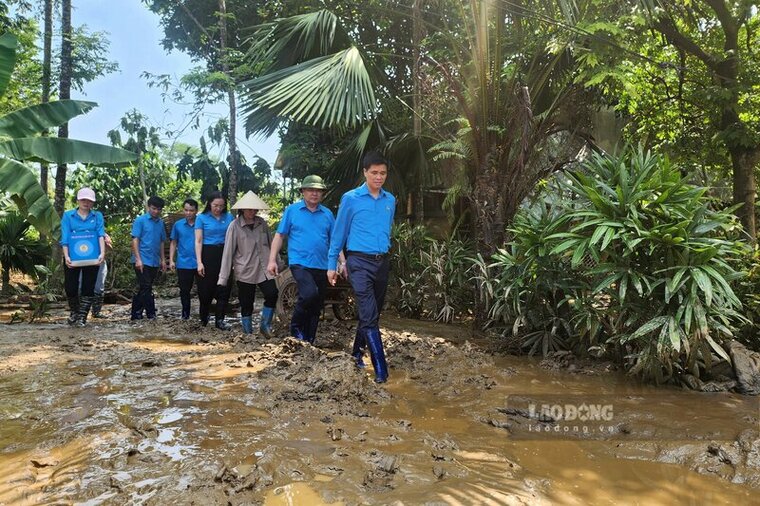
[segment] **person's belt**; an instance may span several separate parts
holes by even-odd
[[[206,248],[222,248],[224,247],[224,243],[220,243],[222,244],[203,244],[202,246]]]
[[[346,251],[346,256],[355,256],[371,260],[378,261],[385,259],[388,255],[387,253],[373,254],[361,252],[353,251]]]

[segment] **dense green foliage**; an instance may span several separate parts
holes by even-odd
[[[490,259],[475,256],[459,241],[432,241],[422,229],[399,226],[394,235],[394,269],[398,277],[395,301],[400,310],[412,315],[446,319],[446,314],[465,314],[474,299],[469,281],[473,277],[488,309],[487,325],[531,354],[565,349],[615,359],[631,373],[662,383],[686,372],[699,377],[718,359],[728,359],[722,345],[746,320],[740,313],[742,305],[734,290],[741,279],[740,267],[746,256],[746,247],[738,240],[740,229],[731,209],[719,209],[706,195],[706,189],[690,184],[667,159],[634,149],[615,157],[594,155],[577,170],[560,177],[540,199],[520,211],[509,229],[511,240]]]
[[[2,293],[7,294],[10,290],[9,280],[11,271],[16,271],[23,274],[36,275],[38,265],[44,265],[50,254],[50,248],[48,244],[36,237],[30,223],[25,220],[23,216],[16,212],[8,212],[0,216],[0,265],[2,269]]]
[[[391,271],[392,275],[390,286],[393,304],[401,313],[414,318],[424,317],[446,322],[450,322],[456,317],[465,317],[469,315],[473,291],[469,279],[472,265],[471,258],[473,254],[472,249],[464,242],[453,237],[439,241],[429,236],[425,228],[402,223],[394,227],[392,237]]]

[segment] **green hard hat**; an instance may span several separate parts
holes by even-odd
[[[323,180],[320,176],[316,175],[307,175],[303,180],[301,184],[300,189],[319,189],[326,190],[327,186],[325,185]]]

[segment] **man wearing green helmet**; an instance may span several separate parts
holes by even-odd
[[[333,213],[320,203],[327,187],[319,175],[309,175],[304,178],[300,187],[303,199],[287,207],[279,225],[271,246],[268,268],[269,274],[278,275],[277,256],[282,246],[284,237],[288,236],[288,261],[291,273],[297,284],[299,297],[293,312],[290,328],[291,335],[298,339],[313,343],[315,339],[319,320],[324,302],[327,283],[328,248],[335,219]]]

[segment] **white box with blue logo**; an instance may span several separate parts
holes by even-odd
[[[96,265],[100,252],[99,238],[95,232],[75,232],[71,234],[69,241],[69,256],[71,260],[71,264],[76,267],[83,266]]]

